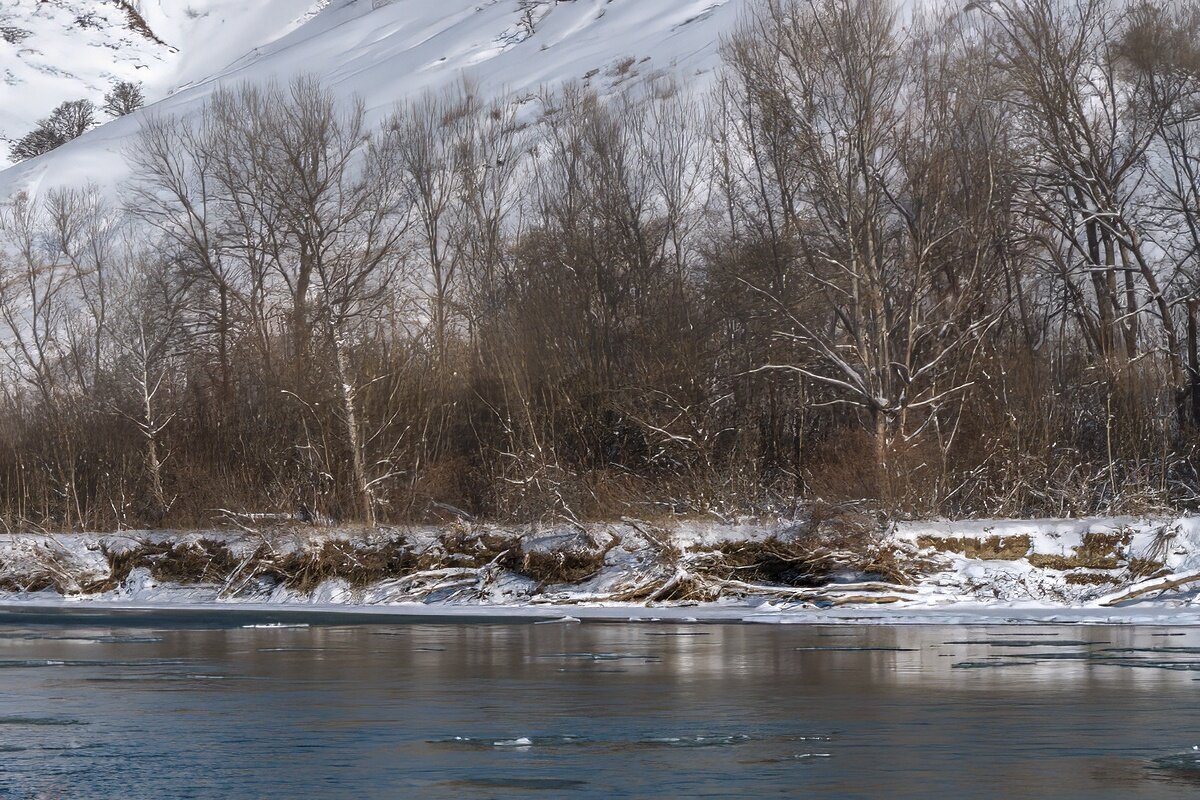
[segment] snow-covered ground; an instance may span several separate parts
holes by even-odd
[[[738,525],[692,522],[651,525],[634,521],[576,529],[421,528],[364,532],[300,528],[256,534],[228,531],[0,536],[0,605],[10,609],[104,613],[119,610],[226,610],[300,621],[350,613],[380,618],[516,618],[537,621],[619,620],[734,621],[769,623],[872,622],[876,623],[1059,622],[1200,625],[1200,517],[1164,519],[1109,519],[900,523],[875,533],[872,548],[904,566],[904,579],[837,566],[821,578],[780,583],[739,573],[784,547],[788,558],[807,552],[816,564],[833,552],[811,521],[748,522]]]
[[[147,27],[137,31],[116,0],[31,0],[0,7],[0,29],[14,32],[1,39],[0,138],[17,139],[62,101],[86,98],[98,103],[113,79],[136,80],[145,84],[148,107],[127,117],[112,120],[49,154],[0,171],[0,196],[90,181],[114,189],[128,172],[121,153],[147,114],[195,115],[216,87],[317,74],[339,97],[362,96],[373,119],[383,118],[395,104],[421,92],[468,79],[490,96],[528,96],[542,86],[577,80],[603,93],[621,85],[667,76],[692,87],[706,84],[719,62],[720,39],[734,28],[748,0],[254,0],[131,0]]]

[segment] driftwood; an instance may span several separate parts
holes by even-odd
[[[655,575],[630,586],[624,587],[609,593],[561,593],[531,598],[530,603],[536,605],[572,605],[602,602],[641,602],[647,605],[671,597],[679,589],[688,594],[699,592],[721,597],[726,591],[740,595],[776,598],[806,605],[889,604],[908,600],[914,589],[900,585],[882,582],[867,582],[847,584],[830,584],[819,587],[795,587],[753,583],[731,579],[716,578],[678,567],[673,573]]]
[[[223,552],[220,568],[211,569],[215,552],[190,538],[154,540],[129,537],[134,551],[103,552],[108,561],[108,575],[92,576],[91,561],[77,563],[71,548],[50,536],[32,537],[26,546],[13,548],[22,552],[21,561],[0,563],[0,577],[11,590],[20,590],[36,580],[36,587],[52,585],[61,592],[94,594],[112,590],[136,567],[147,567],[159,582],[184,585],[213,585],[216,599],[239,596],[262,575],[272,579],[265,587],[278,584],[305,595],[328,579],[343,578],[354,592],[355,602],[372,604],[427,599],[435,595],[445,603],[464,598],[488,599],[491,585],[510,570],[532,579],[528,564],[513,565],[516,542],[489,548],[477,567],[453,564],[452,542],[439,541],[416,553],[391,540],[381,548],[365,541],[314,538],[294,530],[260,531],[242,526],[247,531],[237,538],[247,546],[238,556],[228,552],[228,536],[217,542]],[[622,569],[620,564],[609,565],[617,571],[600,591],[573,591],[565,582],[557,592],[543,592],[546,580],[520,598],[531,605],[573,605],[585,603],[632,603],[650,605],[711,601],[724,597],[757,597],[801,607],[899,603],[911,599],[913,588],[885,580],[801,586],[746,573],[753,565],[722,551],[679,551],[666,533],[640,520],[625,520],[645,542],[650,564],[642,558]],[[789,562],[852,561],[852,552],[797,552],[771,549],[763,557]],[[601,565],[622,539],[609,529],[609,538],[595,553]],[[153,572],[169,562],[177,571],[187,569],[195,573],[161,576]],[[295,542],[280,542],[279,536],[295,537]],[[446,547],[449,554],[443,557],[437,547]]]
[[[1100,601],[1099,605],[1107,607],[1115,606],[1141,597],[1151,593],[1172,590],[1196,582],[1200,582],[1200,573],[1195,573],[1183,576],[1170,576],[1156,579],[1129,587],[1123,594],[1106,597]]]

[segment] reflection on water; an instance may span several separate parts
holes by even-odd
[[[0,798],[331,797],[652,797],[699,796],[1184,798],[1200,790],[1200,717],[1197,712],[1200,631],[1123,627],[882,627],[583,625],[444,625],[132,630],[94,625],[0,629]]]

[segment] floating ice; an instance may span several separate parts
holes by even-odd
[[[503,740],[494,742],[494,746],[499,747],[531,747],[533,743],[532,739],[525,737],[519,737],[519,738],[508,740]]]
[[[465,736],[456,736],[444,738],[427,740],[429,744],[450,745],[457,745],[475,748],[523,748],[560,746],[581,744],[590,741],[585,737],[567,734],[568,735],[522,736],[510,738],[485,738]]]

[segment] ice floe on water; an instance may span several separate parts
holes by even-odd
[[[556,747],[586,744],[590,742],[587,737],[567,734],[568,735],[550,735],[534,736],[526,735],[507,737],[483,737],[455,736],[428,740],[429,744],[459,746],[473,748],[511,748]]]

